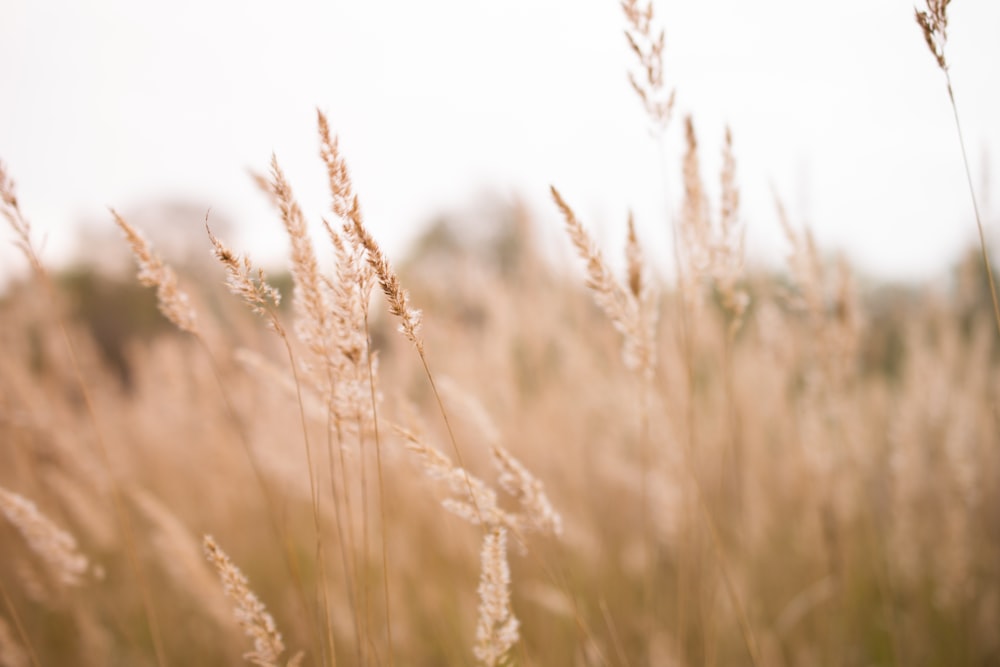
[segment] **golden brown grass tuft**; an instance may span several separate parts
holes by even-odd
[[[172,331],[130,341],[123,352],[134,374],[128,387],[115,380],[68,302],[64,276],[48,277],[7,171],[0,166],[0,207],[36,273],[36,283],[14,287],[0,307],[0,545],[0,662],[17,665],[238,664],[241,655],[257,665],[604,665],[995,664],[1000,662],[1000,484],[996,407],[1000,361],[980,264],[966,262],[967,280],[954,289],[868,288],[842,257],[834,262],[778,208],[791,252],[783,270],[747,270],[734,138],[724,134],[718,199],[701,180],[703,145],[687,119],[680,172],[686,198],[674,217],[679,281],[661,280],[636,222],[629,216],[620,277],[562,195],[552,188],[556,210],[536,222],[522,205],[496,215],[510,225],[485,250],[439,231],[392,265],[367,226],[340,143],[325,115],[317,113],[318,147],[332,201],[323,226],[334,258],[324,265],[282,168],[259,179],[291,240],[292,312],[281,310],[277,289],[250,260],[207,231],[224,279],[191,275],[198,320],[172,273],[135,229],[116,216],[166,315],[195,337]],[[639,61],[632,80],[655,127],[664,128],[673,108],[662,77],[663,38],[648,2],[624,2],[630,41]],[[557,212],[584,267],[585,286],[547,263],[530,241],[533,224],[553,224]],[[917,19],[944,74],[948,2],[931,2]],[[377,282],[389,301],[388,313],[369,306]],[[395,422],[418,426],[384,435]],[[239,569],[218,544],[239,555]],[[242,304],[222,295],[221,280]],[[304,648],[289,659],[285,645]]]

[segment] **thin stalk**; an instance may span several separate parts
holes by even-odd
[[[642,376],[641,372],[636,376],[639,383],[638,391],[640,406],[639,430],[640,472],[640,524],[643,535],[644,550],[648,559],[646,580],[643,589],[643,607],[646,625],[646,636],[652,639],[656,614],[655,613],[656,567],[657,559],[655,538],[653,534],[648,477],[651,466],[651,451],[649,409],[648,405],[649,393],[649,382]]]
[[[359,573],[361,589],[360,603],[362,607],[361,611],[365,629],[364,636],[367,644],[374,644],[371,635],[371,608],[369,578],[367,572],[370,558],[368,500],[367,477],[367,462],[365,441],[360,410],[356,416],[358,427],[358,442],[360,473],[360,484],[362,531],[361,539],[362,543],[361,569]]]
[[[369,379],[370,397],[372,407],[377,469],[381,527],[381,542],[384,588],[384,597],[389,666],[394,667],[390,595],[389,588],[387,540],[386,536],[387,526],[381,447],[374,374],[371,353],[371,343],[367,308],[364,319],[365,327],[366,353]]]
[[[13,185],[7,181],[5,172],[0,164],[0,180],[3,186],[3,213],[20,239],[16,244],[23,252],[48,296],[56,315],[56,322],[69,357],[75,379],[79,387],[88,417],[94,432],[97,453],[108,477],[112,502],[122,535],[125,541],[128,562],[137,582],[142,606],[155,654],[158,667],[166,667],[166,658],[161,633],[155,614],[147,580],[140,567],[131,521],[124,504],[122,488],[114,472],[103,433],[90,392],[83,374],[75,347],[69,334],[65,318],[59,303],[56,289],[33,247],[30,236],[31,226],[22,213],[13,192]]]
[[[326,593],[328,586],[319,513],[319,500],[316,488],[315,473],[306,417],[300,381],[291,345],[283,331],[279,329],[279,334],[284,344],[292,372],[296,390],[296,394],[308,469],[312,515],[316,540],[316,556],[322,590],[322,596],[323,606],[322,611],[329,627],[330,614],[328,597]]]
[[[355,587],[357,572],[353,533],[353,526],[349,525],[352,514],[346,475],[346,461],[342,444],[343,435],[339,419],[333,421],[333,412],[328,407],[327,444],[328,467],[330,475],[331,493],[334,499],[335,520],[349,602],[353,611],[351,620],[355,635],[355,656],[358,665],[363,665],[361,630],[358,621],[359,610]],[[342,492],[347,521],[343,516],[338,496],[336,477],[334,466],[333,444],[332,437],[335,430],[336,441],[339,454]],[[347,523],[346,540],[344,527]]]
[[[295,592],[305,618],[312,619],[306,599],[301,570],[294,556],[292,541],[289,534],[277,515],[277,503],[270,487],[265,478],[259,462],[251,447],[244,424],[234,406],[221,376],[219,365],[206,340],[199,334],[194,336],[203,349],[214,377],[219,387],[221,396],[228,416],[239,437],[251,469],[264,497],[272,530],[282,546],[282,554],[287,569],[295,584]]]
[[[5,586],[0,581],[0,594],[3,598],[8,611],[13,621],[20,639],[25,648],[34,667],[42,667],[37,654],[24,627],[22,620],[7,591]]]
[[[724,367],[724,383],[727,408],[727,416],[729,424],[729,437],[733,488],[732,493],[735,497],[732,507],[736,514],[735,525],[744,526],[745,507],[743,502],[744,490],[744,448],[739,407],[736,397],[735,376],[735,369],[733,357],[733,333],[727,324],[724,334],[723,363]]]
[[[446,410],[432,375],[422,347],[417,347],[418,353],[439,409],[444,421],[454,453],[459,466],[462,470],[468,487],[469,494],[478,517],[480,525],[485,533],[486,527],[479,505],[472,487],[469,473],[464,462]]]
[[[621,641],[620,637],[604,596],[599,597],[599,604],[605,624],[608,629],[616,655],[621,665],[626,666],[630,664]]]
[[[692,334],[687,311],[682,301],[680,317],[684,364],[688,387],[687,426],[687,438],[683,449],[685,465],[693,484],[698,505],[711,536],[713,548],[719,562],[719,567],[727,594],[735,611],[742,636],[752,664],[756,667],[761,667],[762,662],[758,645],[743,604],[737,592],[731,577],[729,563],[724,551],[717,525],[707,504],[707,499],[693,460],[696,440],[695,431],[696,417],[694,409],[695,380],[694,380]],[[675,252],[677,252],[677,245],[675,236]],[[680,263],[678,255],[678,268]]]
[[[975,215],[981,251],[988,278],[992,303],[998,334],[1000,334],[1000,309],[988,250],[983,226],[973,183],[963,134],[949,72],[947,68],[943,68],[946,78],[947,90],[953,113],[958,136],[969,190]]]
[[[98,453],[109,478],[112,501],[122,534],[126,544],[127,559],[137,581],[141,600],[158,666],[165,667],[167,663],[161,632],[155,613],[148,583],[140,565],[132,524],[124,502],[122,488],[113,470],[110,458],[92,399],[81,369],[75,348],[70,337],[61,312],[58,313],[57,320],[59,329],[70,358],[71,365],[82,395],[87,413],[94,429]],[[47,274],[43,274],[45,282],[54,302],[55,298],[54,288],[48,280]]]

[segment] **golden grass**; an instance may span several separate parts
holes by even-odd
[[[220,264],[217,276],[176,275],[128,222],[113,213],[163,313],[182,331],[130,343],[124,353],[134,379],[123,387],[33,250],[32,232],[6,169],[0,169],[3,211],[37,275],[3,300],[0,339],[0,664],[442,665],[754,665],[995,664],[1000,657],[1000,457],[996,445],[1000,359],[980,270],[955,287],[863,292],[846,261],[830,262],[778,205],[791,254],[780,276],[746,269],[733,137],[723,136],[720,202],[708,202],[693,120],[685,119],[684,200],[677,223],[678,280],[658,281],[631,217],[623,240],[625,275],[619,276],[561,193],[551,188],[555,207],[534,218],[521,207],[511,212],[510,240],[481,253],[448,243],[393,267],[366,225],[345,158],[325,116],[318,113],[319,155],[329,180],[332,218],[323,221],[335,265],[321,266],[306,218],[276,157],[259,184],[275,205],[291,242],[292,309],[260,269],[208,230],[206,243]],[[629,40],[641,66],[631,80],[651,123],[663,131],[675,105],[663,79],[664,34],[653,25],[652,5],[623,2]],[[528,237],[531,224],[558,225],[584,266],[584,285],[542,260]],[[946,1],[918,19],[943,70]],[[387,301],[385,311],[371,303],[376,283]]]

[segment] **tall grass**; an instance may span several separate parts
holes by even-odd
[[[677,280],[659,280],[631,217],[621,245],[625,270],[619,276],[564,194],[552,187],[553,208],[533,215],[515,206],[499,243],[483,249],[430,236],[421,253],[392,265],[365,221],[345,157],[324,114],[317,116],[320,162],[330,181],[330,207],[318,242],[276,157],[260,183],[289,237],[291,300],[248,258],[207,229],[205,243],[219,263],[212,275],[177,274],[127,220],[112,213],[163,313],[178,330],[129,344],[123,355],[133,381],[124,386],[41,263],[10,177],[2,170],[3,210],[37,274],[2,300],[0,361],[0,664],[519,665],[920,664],[978,665],[1000,663],[1000,473],[995,405],[1000,359],[986,295],[968,286],[862,290],[847,261],[831,261],[777,204],[790,255],[781,273],[746,268],[735,137],[723,134],[719,202],[708,200],[694,119],[684,118],[683,198],[676,216]],[[665,38],[649,3],[625,2],[622,10],[637,68],[629,78],[657,138],[667,138],[677,98],[664,81]],[[531,225],[563,225],[584,274],[544,262],[531,240]],[[317,246],[329,241],[335,262],[324,267]]]

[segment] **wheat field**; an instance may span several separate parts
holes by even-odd
[[[0,300],[0,665],[635,665],[1000,665],[1000,457],[997,453],[1000,319],[984,232],[948,284],[884,287],[859,280],[846,259],[827,256],[777,202],[789,254],[780,270],[748,268],[735,138],[703,139],[692,117],[680,118],[663,70],[664,39],[651,4],[627,0],[621,3],[636,67],[629,78],[654,132],[683,128],[683,202],[673,221],[677,273],[663,276],[631,220],[618,247],[599,247],[569,196],[553,184],[549,211],[505,207],[489,244],[470,244],[448,227],[434,230],[396,267],[369,229],[334,127],[317,112],[318,162],[330,181],[323,235],[315,237],[277,156],[257,182],[292,244],[288,267],[269,275],[215,232],[207,215],[202,250],[214,256],[212,269],[175,270],[130,221],[113,210],[108,217],[138,266],[138,277],[52,271],[41,259],[29,201],[18,200],[11,167],[0,166],[1,209],[33,272]],[[930,0],[916,19],[944,75],[948,0]],[[577,266],[568,272],[538,248],[538,228],[559,225]],[[707,150],[723,152],[718,188],[707,188],[698,159]]]

